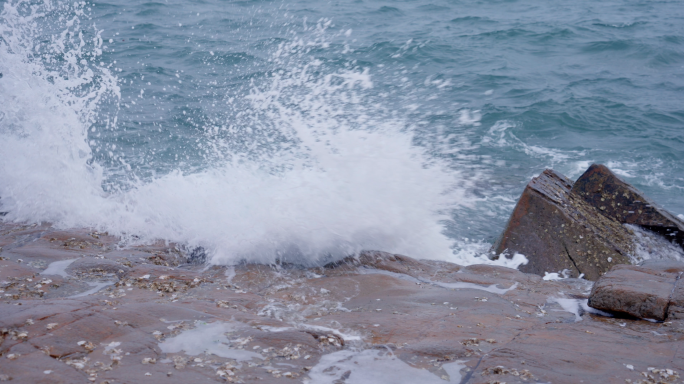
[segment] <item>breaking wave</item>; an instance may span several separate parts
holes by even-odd
[[[102,32],[88,22],[89,3],[68,4],[47,1],[41,4],[7,1],[0,17],[0,196],[6,221],[52,222],[57,227],[90,227],[120,235],[129,243],[162,239],[208,250],[211,262],[229,264],[244,260],[270,263],[277,259],[303,263],[316,263],[353,254],[364,249],[376,249],[423,258],[449,260],[463,264],[478,263],[483,246],[474,251],[458,249],[457,241],[444,235],[444,226],[461,207],[468,207],[475,199],[468,192],[476,172],[456,167],[440,156],[437,145],[415,145],[413,123],[373,94],[373,73],[367,66],[353,65],[331,70],[310,52],[330,48],[326,20],[304,29],[299,37],[284,40],[269,55],[269,74],[264,81],[252,81],[244,92],[219,96],[228,112],[204,124],[200,141],[203,163],[194,169],[180,167],[144,178],[132,170],[125,152],[100,136],[120,130],[116,120],[124,110],[116,64],[104,60]]]

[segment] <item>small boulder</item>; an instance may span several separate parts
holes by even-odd
[[[518,202],[504,231],[491,250],[498,256],[503,252],[524,254],[530,261],[519,268],[521,272],[537,274],[543,276],[545,272],[556,272],[568,270],[573,278],[583,273],[588,280],[596,280],[614,265],[630,263],[629,255],[634,254],[633,232],[615,220],[600,214],[583,199],[570,193],[573,185],[570,179],[552,170],[547,169],[540,175],[529,182]]]
[[[623,265],[616,266],[598,280],[593,286],[588,303],[590,307],[611,313],[627,315],[635,317],[662,321],[671,316],[668,312],[673,313],[675,317],[684,310],[684,290],[677,286],[682,272],[668,272],[672,270],[684,269],[684,264],[679,263],[679,267],[672,265],[676,262],[669,261],[649,263],[643,266]],[[675,297],[672,292],[679,292],[679,296]],[[680,308],[670,308],[679,304]]]
[[[637,225],[661,235],[684,248],[684,222],[652,202],[640,191],[623,181],[603,165],[593,164],[587,170],[573,185],[571,193],[578,195],[591,205],[598,208],[598,212],[607,217],[616,220],[621,223]]]

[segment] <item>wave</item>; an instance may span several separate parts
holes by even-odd
[[[174,170],[160,176],[141,177],[131,170],[130,161],[116,144],[102,137],[125,134],[117,124],[119,115],[126,112],[114,63],[104,63],[102,30],[80,24],[88,18],[85,2],[73,4],[46,2],[30,8],[18,1],[8,1],[0,14],[0,103],[3,117],[0,121],[0,197],[8,221],[52,222],[57,227],[91,227],[122,236],[129,243],[162,239],[207,249],[211,263],[230,264],[241,261],[272,262],[276,260],[313,264],[344,257],[364,249],[378,249],[423,258],[449,260],[466,265],[482,261],[482,250],[467,252],[444,234],[444,225],[455,211],[474,203],[468,189],[478,173],[455,168],[425,147],[414,145],[414,125],[372,96],[373,78],[368,67],[328,68],[310,52],[330,47],[325,18],[306,30],[304,37],[283,40],[269,54],[270,71],[266,81],[252,81],[245,94],[228,94],[222,101],[233,120],[208,120],[202,123],[199,140],[205,163],[191,171],[167,163]],[[464,111],[470,125],[474,115]],[[40,41],[48,41],[42,51]]]

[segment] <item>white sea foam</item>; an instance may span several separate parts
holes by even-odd
[[[545,274],[543,278],[543,280],[551,281],[558,280],[566,279],[570,277],[570,271],[567,269],[565,269],[559,272],[550,273],[548,272],[544,272]]]
[[[400,279],[422,284],[432,284],[449,289],[470,289],[481,290],[496,294],[502,295],[518,287],[517,282],[506,288],[500,288],[495,284],[488,285],[488,286],[464,282],[460,282],[448,283],[416,278],[408,275],[384,270],[367,268],[359,268],[358,271],[363,274],[379,274],[391,276]]]
[[[236,271],[234,266],[228,266],[225,272],[226,282],[231,283],[233,278],[236,276]]]
[[[87,296],[89,295],[97,292],[104,288],[104,287],[109,286],[115,284],[112,282],[96,282],[90,283],[89,281],[88,285],[94,288],[92,288],[84,292],[67,297],[70,298],[74,298]]]
[[[638,163],[634,162],[629,162],[607,161],[606,165],[612,172],[621,177],[630,178],[635,177],[634,171],[640,168]]]
[[[634,254],[629,255],[633,263],[639,263],[645,260],[655,259],[656,260],[673,260],[680,261],[684,260],[684,252],[681,247],[671,242],[671,240],[635,225],[625,224],[625,226],[632,230],[636,236],[634,240]]]
[[[574,158],[586,155],[584,151],[579,151],[563,150],[528,144],[519,138],[513,133],[512,129],[516,127],[515,123],[506,120],[502,120],[496,122],[481,139],[481,145],[497,147],[507,147],[524,153],[532,157],[543,159],[547,159],[551,162],[549,167],[553,167],[556,164],[563,164]]]
[[[518,287],[518,283],[517,282],[512,285],[508,288],[500,288],[495,284],[484,286],[476,284],[464,282],[448,283],[434,282],[434,284],[441,286],[445,288],[454,289],[470,289],[483,290],[488,292],[497,294],[502,295]]]
[[[50,263],[46,269],[40,273],[43,275],[57,275],[65,277],[69,276],[66,270],[73,262],[78,259],[69,259],[67,260],[62,260]]]
[[[401,360],[388,350],[366,350],[360,351],[344,350],[322,356],[318,364],[308,373],[309,379],[305,379],[304,384],[319,384],[334,383],[342,381],[349,384],[402,383],[410,383],[441,384],[446,381],[426,370],[412,367]],[[461,361],[447,364],[445,369],[451,377],[449,383],[460,383],[460,370],[464,367]]]
[[[452,249],[460,244],[444,235],[444,224],[455,211],[473,203],[468,191],[475,174],[454,169],[413,143],[413,126],[366,94],[374,85],[368,67],[326,71],[309,51],[326,48],[325,25],[311,28],[310,42],[300,38],[283,43],[272,55],[273,66],[288,70],[275,72],[269,81],[256,85],[233,106],[241,108],[241,119],[206,127],[205,149],[212,166],[194,174],[178,171],[141,181],[134,174],[115,175],[120,179],[130,179],[125,189],[102,190],[109,171],[94,161],[93,150],[103,150],[88,135],[95,122],[116,130],[116,117],[105,114],[99,107],[105,103],[119,103],[120,91],[109,64],[100,63],[102,50],[101,31],[83,24],[85,3],[46,2],[27,9],[17,1],[7,1],[0,15],[0,104],[4,118],[0,122],[0,193],[5,220],[54,223],[58,227],[94,227],[139,242],[163,239],[206,248],[213,264],[231,264],[243,259],[272,263],[276,258],[303,263],[314,263],[355,253],[364,249],[377,249],[424,258],[448,260],[467,265],[487,259],[461,249],[456,255]],[[480,121],[479,111],[462,110],[461,124],[475,125]],[[253,153],[236,152],[234,143],[247,139]],[[125,159],[110,150],[111,160],[123,166],[115,171],[128,170]],[[45,50],[34,44],[38,41],[49,41]],[[91,38],[84,38],[83,28],[92,29]]]
[[[462,377],[461,371],[466,367],[465,362],[466,364],[467,360],[456,360],[450,363],[443,364],[442,367],[449,376],[449,382],[454,383],[461,383]]]
[[[158,344],[163,353],[173,353],[184,352],[185,354],[195,356],[204,353],[212,354],[221,357],[232,359],[239,361],[248,361],[254,358],[259,359],[263,359],[262,355],[252,352],[243,350],[236,347],[231,347],[231,341],[227,338],[226,333],[233,332],[238,330],[238,326],[231,323],[223,322],[216,322],[208,324],[200,322],[196,324],[196,328],[184,331],[180,335],[169,338]]]
[[[302,323],[298,323],[291,327],[283,327],[261,326],[260,329],[265,331],[272,332],[282,332],[305,329],[306,330],[312,330],[326,333],[335,335],[340,337],[346,342],[358,342],[362,341],[361,336],[343,332],[339,330],[328,327],[308,324]]]
[[[582,315],[585,313],[591,313],[603,316],[612,317],[612,315],[608,313],[598,310],[588,306],[588,300],[586,299],[553,298],[549,298],[547,302],[553,302],[558,303],[561,307],[563,311],[571,313],[575,315],[575,321],[577,322],[582,320]]]
[[[572,163],[571,168],[567,172],[566,176],[572,179],[576,179],[586,171],[593,162],[593,161],[588,160],[575,161],[577,162]]]

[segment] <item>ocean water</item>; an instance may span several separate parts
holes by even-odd
[[[503,228],[526,182],[548,167],[575,179],[593,162],[603,163],[676,215],[684,215],[684,11],[680,1],[447,1],[443,0],[369,1],[146,1],[88,2],[2,0],[0,19],[0,206],[6,221],[51,222],[60,227],[91,227],[121,235],[130,243],[164,239],[191,247],[204,246],[214,263],[287,261],[316,264],[369,248],[466,264],[487,261],[483,254]]]

